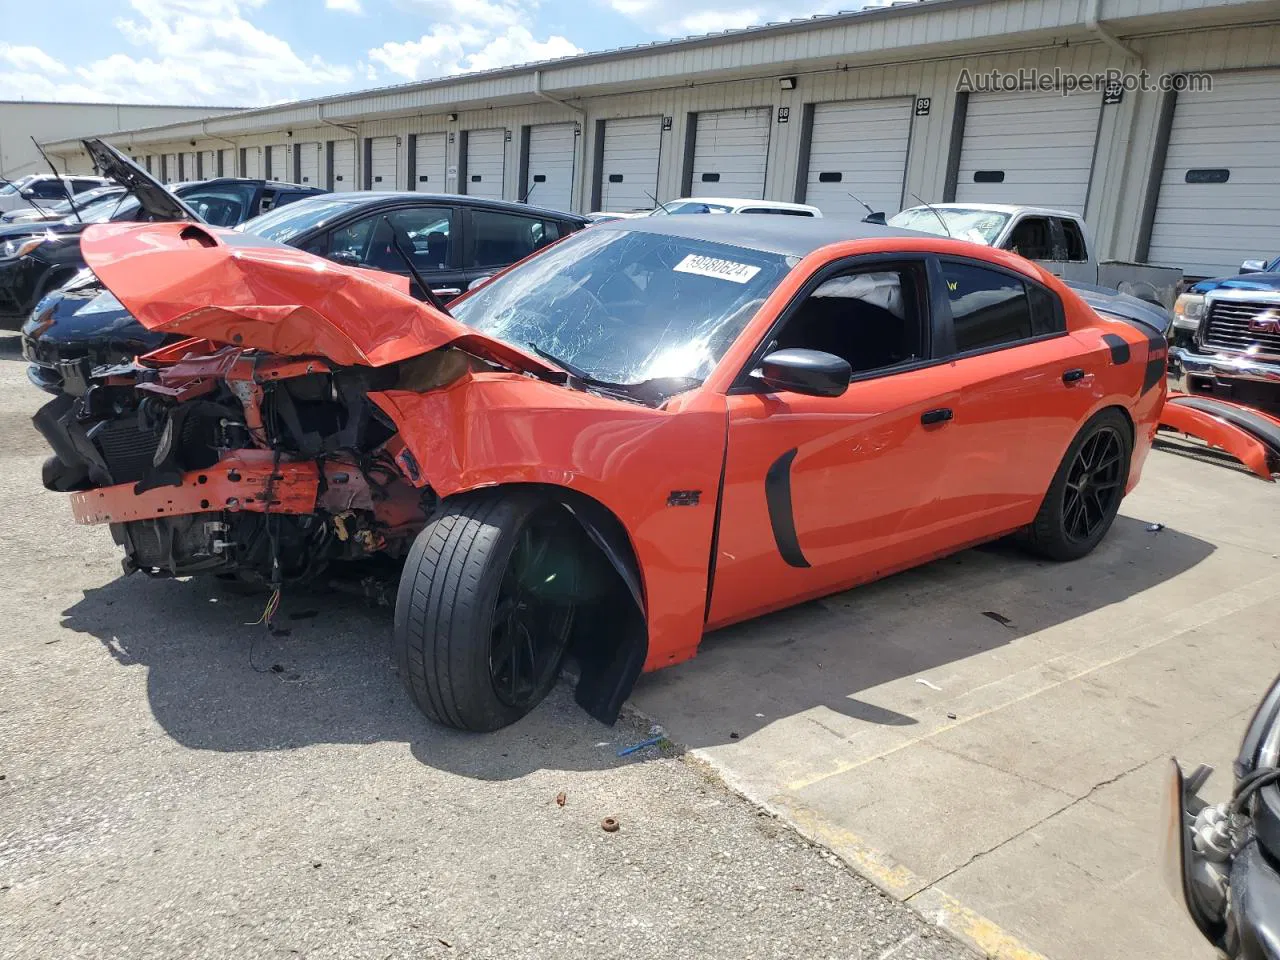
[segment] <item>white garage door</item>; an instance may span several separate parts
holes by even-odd
[[[769,142],[771,109],[766,107],[699,113],[696,122],[691,195],[699,197],[733,197],[751,199],[763,199]]]
[[[1190,276],[1218,276],[1236,273],[1243,259],[1270,259],[1280,252],[1280,71],[1216,75],[1212,92],[1178,93],[1149,250],[1150,262],[1179,267]]]
[[[299,157],[299,175],[301,183],[310,186],[318,186],[322,184],[322,145],[318,142],[305,142],[298,145]]]
[[[242,148],[241,161],[242,168],[239,176],[250,178],[263,178],[263,147],[248,147]]]
[[[654,116],[611,120],[605,121],[605,129],[601,175],[601,210],[621,212],[654,208],[657,191],[661,142],[661,117]]]
[[[212,150],[208,150],[199,152],[198,161],[197,174],[200,179],[210,179],[217,176],[216,157],[216,152]]]
[[[234,176],[236,172],[236,166],[235,151],[229,148],[217,150],[218,164],[214,172],[219,176]]]
[[[333,142],[333,181],[332,188],[334,192],[349,192],[357,189],[356,176],[356,140],[341,140]]]
[[[572,203],[572,191],[575,172],[576,126],[571,123],[533,126],[529,131],[528,158],[528,173],[523,195],[526,201],[540,206],[568,211]]]
[[[271,179],[279,181],[290,181],[293,173],[289,147],[285,145],[273,145],[266,148],[269,155],[267,176]]]
[[[956,202],[991,202],[1046,206],[1083,214],[1088,193],[1101,107],[1101,96],[1093,93],[1064,96],[1054,92],[1020,92],[995,94],[971,94],[968,104],[955,197]]]
[[[368,176],[369,190],[396,190],[398,153],[397,136],[370,138],[370,168]]]
[[[466,155],[466,182],[461,185],[461,192],[471,196],[492,199],[501,199],[503,195],[503,185],[505,169],[505,130],[501,129],[471,130],[467,133]]]
[[[178,179],[178,166],[177,153],[172,154],[164,154],[162,158],[162,180],[166,183],[176,182]]]
[[[191,181],[199,179],[196,168],[196,153],[192,151],[180,154],[179,180],[184,181]]]
[[[432,134],[417,134],[415,141],[415,160],[414,182],[409,185],[410,190],[433,193],[441,193],[446,191],[446,173],[447,169],[446,146],[446,133],[434,133]]]
[[[826,216],[865,216],[867,211],[859,200],[890,216],[901,210],[913,103],[909,98],[817,103],[814,108],[805,201],[819,207]]]

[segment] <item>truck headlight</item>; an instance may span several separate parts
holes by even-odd
[[[1197,294],[1185,293],[1177,298],[1174,308],[1173,324],[1175,328],[1193,333],[1197,331],[1204,316],[1205,310],[1205,296]]]
[[[42,236],[19,238],[7,240],[0,244],[0,260],[17,259],[26,255],[44,243],[46,238]]]

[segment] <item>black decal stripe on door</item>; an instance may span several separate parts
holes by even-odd
[[[765,480],[765,494],[772,531],[778,551],[785,562],[792,567],[807,568],[811,566],[805,557],[799,543],[794,521],[791,482],[791,467],[798,451],[793,447],[777,459],[768,469]]]

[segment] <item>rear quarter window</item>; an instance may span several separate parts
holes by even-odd
[[[1021,279],[1010,273],[973,264],[953,261],[942,261],[942,270],[947,286],[957,352],[964,353],[1012,345],[1038,337],[1062,332],[1066,328],[1061,304],[1053,293],[1030,281]]]

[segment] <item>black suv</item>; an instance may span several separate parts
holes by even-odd
[[[124,156],[99,141],[84,141],[100,169],[131,192],[117,205],[97,206],[82,219],[74,215],[54,223],[25,223],[0,226],[0,329],[18,329],[42,297],[72,279],[85,265],[80,254],[80,234],[93,222],[193,219],[220,226],[233,226],[276,207],[326,191],[313,187],[253,179],[223,178],[174,185],[167,191],[153,181],[144,185],[135,174],[142,172]],[[164,195],[157,195],[151,184]]]
[[[404,192],[353,192],[315,197],[266,214],[239,227],[243,232],[295,247],[344,264],[409,276],[412,295],[427,299],[414,274],[422,278],[437,299],[447,301],[504,268],[590,223],[582,216],[515,203],[458,196]],[[23,329],[23,353],[31,363],[27,376],[37,386],[52,393],[80,391],[94,367],[129,360],[178,337],[147,330],[89,275],[42,300]]]

